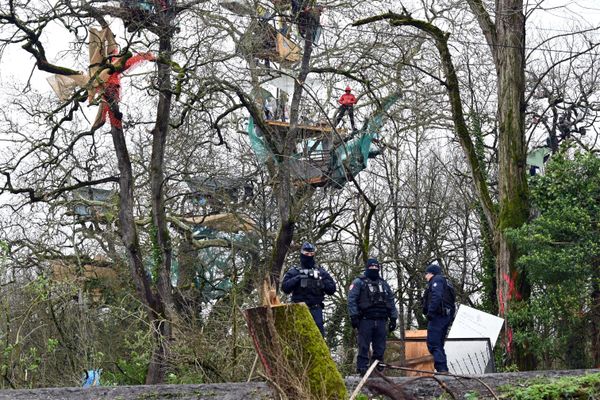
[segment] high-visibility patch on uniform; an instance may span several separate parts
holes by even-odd
[[[437,282],[435,282],[435,284],[434,282],[432,286],[435,287],[437,286]]]
[[[352,283],[349,288],[349,290],[352,290],[354,286],[354,284]]]

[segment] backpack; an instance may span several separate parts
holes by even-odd
[[[456,296],[455,289],[449,279],[445,277],[445,284],[444,291],[442,299],[442,303],[443,311],[447,315],[454,315],[455,310],[455,306]]]

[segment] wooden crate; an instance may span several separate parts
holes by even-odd
[[[385,358],[387,362],[393,365],[405,365],[412,369],[426,371],[434,371],[434,367],[433,360],[428,350],[426,342],[427,330],[409,330],[405,332],[405,341],[397,339],[392,340],[388,340],[386,354]],[[406,371],[404,376],[425,376],[430,374],[410,371]],[[427,358],[427,360],[414,364],[410,361],[421,358]],[[404,344],[405,359],[401,359],[401,348]]]

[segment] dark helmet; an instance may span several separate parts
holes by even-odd
[[[301,253],[312,253],[316,252],[316,246],[315,246],[309,242],[304,242],[301,248]]]
[[[375,258],[369,258],[366,263],[366,268],[369,269],[373,269],[375,268],[380,269],[380,266],[378,260]]]
[[[426,273],[432,273],[433,275],[437,275],[442,273],[441,268],[436,262],[432,262],[426,267],[425,272]]]
[[[350,86],[348,86],[345,88],[345,92],[350,92],[352,90]]]

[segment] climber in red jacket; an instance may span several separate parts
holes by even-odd
[[[340,106],[337,112],[337,118],[336,116],[335,126],[337,126],[345,114],[347,112],[348,112],[350,119],[352,130],[356,131],[353,106],[357,103],[357,99],[351,92],[351,87],[347,86],[344,94],[337,100]]]

